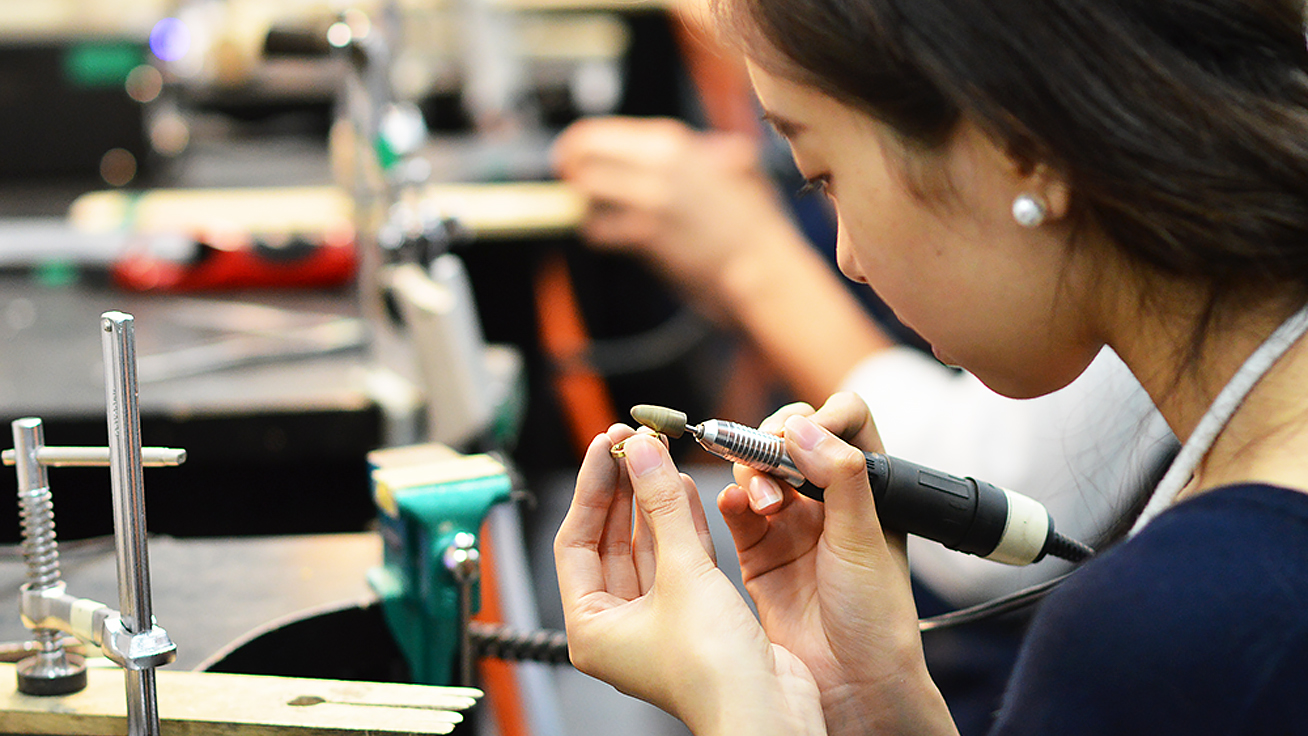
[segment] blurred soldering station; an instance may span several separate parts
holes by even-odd
[[[551,171],[550,144],[565,126],[588,115],[672,116],[702,130],[736,125],[747,94],[729,59],[666,0],[0,0],[0,416],[7,428],[0,491],[12,500],[0,517],[0,734],[164,734],[265,736],[438,733],[519,736],[686,733],[673,719],[575,671],[568,663],[550,547],[588,441],[640,402],[675,406],[696,417],[720,412],[756,421],[776,397],[742,393],[741,371],[760,370],[756,357],[632,256],[587,248],[578,234],[586,203]],[[700,453],[708,488],[728,483],[731,468]]]

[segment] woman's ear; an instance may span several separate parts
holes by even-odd
[[[1057,220],[1066,217],[1071,205],[1071,189],[1063,176],[1045,164],[1036,164],[1027,175],[1028,185],[1025,190],[1040,198],[1044,205],[1047,219]]]
[[[1064,218],[1069,214],[1072,204],[1071,186],[1059,170],[1042,160],[1034,143],[1016,144],[1001,142],[987,135],[978,125],[964,121],[957,138],[981,153],[987,164],[998,167],[1012,202],[1021,196],[1039,204],[1041,223]]]

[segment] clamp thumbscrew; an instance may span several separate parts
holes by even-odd
[[[18,492],[23,534],[23,552],[26,563],[27,582],[22,586],[22,590],[38,593],[63,589],[55,531],[52,496],[45,467],[38,459],[38,454],[44,443],[42,421],[35,418],[23,418],[12,422],[18,483]],[[67,652],[62,643],[62,633],[55,629],[39,625],[31,630],[37,653],[18,662],[16,667],[18,691],[30,695],[62,695],[80,691],[87,686],[86,660],[81,656]]]

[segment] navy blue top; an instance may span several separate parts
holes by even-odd
[[[1264,485],[1240,485],[1216,489],[1167,510],[1133,538],[1088,563],[1048,597],[1033,620],[992,734],[996,736],[1038,735],[1308,734],[1308,494]]]

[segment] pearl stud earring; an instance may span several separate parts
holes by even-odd
[[[1038,227],[1043,223],[1046,215],[1046,205],[1036,197],[1028,194],[1022,194],[1015,198],[1012,207],[1012,216],[1019,225],[1030,228]]]

